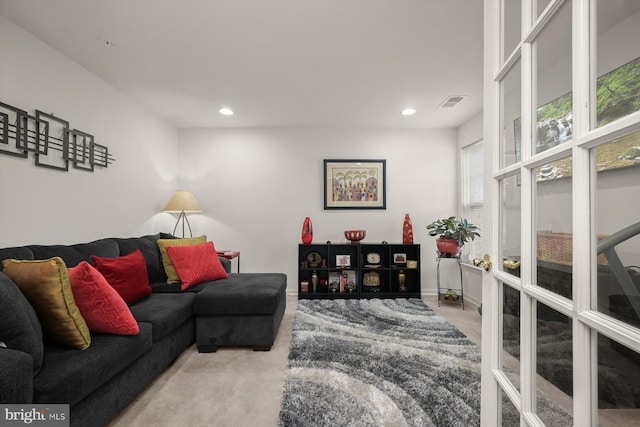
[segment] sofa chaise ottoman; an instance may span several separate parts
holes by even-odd
[[[270,351],[280,325],[286,305],[286,275],[278,273],[239,273],[215,282],[215,286],[209,286],[197,294],[193,304],[193,310],[196,316],[196,344],[199,352],[215,352],[218,346],[250,346],[255,350]]]

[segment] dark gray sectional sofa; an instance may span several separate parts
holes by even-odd
[[[114,238],[74,245],[38,245],[0,249],[0,261],[12,258],[27,260],[61,257],[69,268],[83,261],[91,262],[91,256],[115,258],[140,249],[145,258],[152,295],[128,306],[139,325],[140,334],[131,336],[91,334],[91,346],[85,350],[62,348],[45,343],[40,345],[42,334],[36,316],[33,329],[20,330],[35,314],[25,297],[11,280],[0,271],[0,341],[6,345],[0,348],[0,403],[39,404],[65,403],[70,405],[71,426],[104,426],[125,407],[187,348],[196,342],[200,352],[214,352],[218,346],[250,346],[258,350],[269,350],[274,341],[286,306],[286,275],[276,273],[254,274],[230,273],[229,278],[199,284],[180,292],[180,286],[167,284],[157,240],[170,236],[158,234],[136,238]],[[226,270],[230,271],[230,261],[220,258]]]

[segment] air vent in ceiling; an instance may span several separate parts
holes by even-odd
[[[465,98],[465,96],[459,95],[455,95],[453,96],[449,96],[443,103],[439,105],[439,108],[450,108],[455,106]]]

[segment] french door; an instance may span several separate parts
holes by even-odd
[[[482,424],[486,426],[591,426],[640,425],[640,42],[640,0],[485,0],[485,67],[484,136],[486,161],[484,235],[495,266],[483,279]]]

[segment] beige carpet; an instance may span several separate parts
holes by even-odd
[[[268,352],[257,352],[243,348],[222,348],[215,353],[200,354],[194,345],[188,349],[130,405],[111,423],[109,427],[154,426],[221,426],[230,427],[273,426],[277,425],[297,302],[296,296],[288,296],[287,307],[274,347]],[[479,343],[481,318],[473,305],[467,302],[463,313],[459,303],[445,303],[439,309],[435,297],[428,297],[423,300],[438,313],[446,318],[475,342]]]

